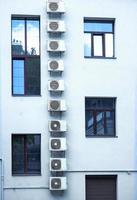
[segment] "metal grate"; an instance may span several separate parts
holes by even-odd
[[[58,3],[54,2],[51,2],[49,5],[50,10],[53,11],[57,11],[58,7]]]
[[[53,170],[60,170],[61,168],[61,160],[59,159],[55,159],[51,161],[51,166]]]
[[[51,186],[53,189],[57,189],[61,188],[61,179],[59,178],[53,178],[51,181]]]
[[[59,132],[60,128],[60,122],[58,121],[51,121],[51,128],[53,131],[57,131],[58,130]]]
[[[53,70],[57,70],[59,66],[58,62],[55,60],[54,60],[50,62],[50,68]]]
[[[58,22],[50,22],[49,26],[51,30],[56,31],[58,28],[59,27]]]
[[[50,88],[54,90],[57,90],[59,86],[59,85],[58,81],[54,81],[56,80],[50,82]]]
[[[51,142],[51,148],[57,150],[55,149],[60,149],[61,147],[61,143],[60,139],[52,139]]]
[[[56,100],[52,100],[50,103],[50,106],[52,110],[59,110],[60,106],[60,102]]]
[[[49,45],[52,50],[57,50],[59,46],[58,42],[56,41],[51,41]]]

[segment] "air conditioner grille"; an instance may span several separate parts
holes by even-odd
[[[49,5],[50,10],[53,11],[57,11],[58,7],[58,3],[54,2],[51,2]]]
[[[52,70],[56,70],[59,66],[58,62],[55,60],[54,60],[50,62],[50,67]]]
[[[51,187],[55,189],[57,189],[61,188],[61,179],[59,178],[53,178],[51,181]]]
[[[51,81],[50,84],[50,88],[54,90],[57,90],[59,86],[59,85],[58,81]]]
[[[49,26],[51,30],[56,31],[57,30],[59,26],[57,22],[50,22]]]
[[[51,121],[51,128],[53,131],[57,131],[58,130],[59,132],[60,128],[60,122],[58,121]]]
[[[58,42],[56,41],[51,41],[49,45],[52,50],[57,50],[59,46]]]
[[[55,149],[60,149],[61,147],[61,141],[58,139],[52,139],[51,142],[51,148],[57,150]]]
[[[58,110],[60,106],[60,102],[56,100],[52,100],[50,103],[50,106],[52,110]]]
[[[55,159],[51,161],[51,166],[53,170],[57,170],[61,169],[61,160],[57,159]]]

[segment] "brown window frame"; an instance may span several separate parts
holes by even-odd
[[[85,97],[85,133],[86,137],[116,137],[116,98],[114,97]],[[110,112],[113,113],[114,117],[113,123],[113,127],[114,133],[112,134],[107,134],[105,133],[101,135],[97,133],[97,113],[99,112],[103,112],[105,114],[104,121],[104,130],[106,127],[107,123],[106,112]],[[86,108],[86,100],[89,99],[113,99],[115,104],[114,103],[114,108],[108,109],[110,108],[104,109],[106,108],[102,109],[104,108],[99,109],[101,108]],[[86,114],[87,110],[88,112],[92,112],[93,114],[93,121],[94,119],[93,125],[94,133],[93,135],[89,134],[87,134],[86,119]]]
[[[36,175],[38,176],[41,175],[41,134],[33,134],[27,133],[29,134],[12,134],[12,175],[15,176],[22,176],[27,175],[31,176]],[[28,168],[28,163],[27,158],[28,154],[27,149],[27,136],[39,136],[40,144],[39,142],[40,157],[39,169],[40,169],[39,173],[31,173],[27,170]],[[13,149],[14,149],[13,144],[15,136],[16,137],[21,137],[23,141],[24,145],[23,147],[25,148],[23,150],[24,154],[23,152],[24,161],[23,166],[24,172],[20,173],[16,172],[14,172],[13,167],[14,160],[14,156]]]
[[[41,68],[40,65],[41,67],[40,58],[41,53],[40,50],[41,48],[40,43],[41,45],[40,38],[40,16],[30,15],[12,15],[11,18],[11,50],[12,66],[12,89],[11,87],[12,92],[12,96],[41,96],[41,75],[40,77],[41,72]],[[12,49],[12,20],[24,20],[25,22],[25,52],[23,55],[15,54],[13,54]],[[27,78],[26,69],[27,65],[26,64],[27,59],[31,59],[29,58],[39,59],[39,94],[27,94],[27,93],[26,76]],[[39,22],[39,55],[28,55],[27,52],[27,21],[29,21],[29,20],[33,21],[34,20],[38,20]],[[24,62],[24,94],[14,94],[13,87],[13,60],[23,60]]]

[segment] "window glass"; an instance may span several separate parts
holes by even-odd
[[[27,20],[27,53],[31,55],[39,55],[39,21],[37,20]]]
[[[113,30],[113,28],[112,23],[105,23],[101,22],[103,23],[99,22],[85,22],[84,25],[84,31],[87,32],[85,31],[90,32],[112,32]]]
[[[40,143],[41,143],[40,139],[40,135],[36,134],[37,135],[31,134],[21,135],[21,134],[19,135],[12,135],[12,173],[17,175],[26,174],[40,174]]]
[[[114,128],[114,120],[115,120],[114,116],[114,112],[107,111],[106,114],[106,131],[105,132],[109,135],[113,135],[114,131],[115,131]]]
[[[94,45],[94,56],[103,56],[103,45],[102,36],[98,35],[94,35],[93,37]]]
[[[85,105],[85,118],[86,132],[86,136],[114,136],[115,134],[115,98],[86,98]]]
[[[13,94],[24,94],[24,61],[22,60],[13,60]]]
[[[12,20],[12,54],[19,55],[17,54],[21,55],[25,53],[25,21],[23,20]]]
[[[85,33],[84,38],[84,56],[91,56],[91,34]]]
[[[115,107],[115,98],[96,98],[92,97],[94,98],[86,98],[86,109],[91,109],[89,108],[96,109],[114,109]]]
[[[17,173],[22,174],[24,171],[24,138],[20,136],[21,137],[15,136],[14,137],[12,146],[13,150],[12,155],[13,153],[14,162],[12,163],[13,173]]]
[[[94,118],[93,111],[86,111],[86,134],[89,135],[94,135]]]
[[[40,171],[39,165],[40,165],[40,140],[39,136],[28,135],[27,138],[27,161],[28,159],[27,168],[28,172],[33,174],[33,173],[37,172],[38,174]]]
[[[39,65],[40,67],[40,62],[39,58],[28,58],[26,61],[26,66],[27,64],[26,71],[26,94],[29,95],[39,95],[40,91],[40,70]]]
[[[105,34],[105,45],[106,51],[105,54],[106,52],[106,57],[113,57],[113,34]]]

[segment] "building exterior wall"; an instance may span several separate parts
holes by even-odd
[[[65,64],[65,71],[62,76],[65,81],[65,91],[62,96],[66,99],[68,108],[67,113],[62,116],[62,119],[66,119],[68,126],[68,130],[66,134],[67,139],[68,149],[66,154],[68,166],[68,170],[66,173],[68,180],[68,189],[63,192],[51,193],[49,190],[49,159],[50,155],[48,147],[48,142],[50,135],[48,131],[48,121],[50,118],[47,108],[47,102],[50,97],[47,87],[47,82],[50,78],[47,69],[47,62],[49,57],[46,51],[46,47],[48,36],[46,29],[46,25],[48,18],[46,11],[46,0],[26,0],[22,1],[18,0],[1,0],[0,7],[1,12],[0,35],[0,78],[1,82],[0,87],[0,129],[1,133],[0,136],[1,142],[0,144],[1,156],[4,162],[4,200],[10,200],[50,199],[75,200],[73,199],[85,200],[85,175],[104,174],[113,174],[118,176],[117,185],[117,200],[137,200],[137,194],[136,189],[137,183],[137,177],[136,173],[137,165],[136,130],[136,97],[137,99],[136,88],[137,82],[136,75],[137,55],[136,57],[137,47],[137,25],[134,23],[137,16],[136,10],[137,4],[136,0],[123,0],[119,1],[105,0],[104,1],[98,0],[94,1],[92,0],[78,1],[68,0],[65,2],[66,8],[66,14],[61,18],[65,20],[67,31],[62,37],[65,41],[67,50],[63,57]],[[11,14],[30,15],[40,15],[41,33],[41,96],[37,97],[13,97],[11,94]],[[115,53],[116,59],[84,59],[84,45],[83,18],[85,17],[115,18]],[[11,133],[41,133],[41,176],[12,176],[11,171]],[[117,97],[116,110],[116,138],[89,138],[85,137],[85,96],[100,97]]]

